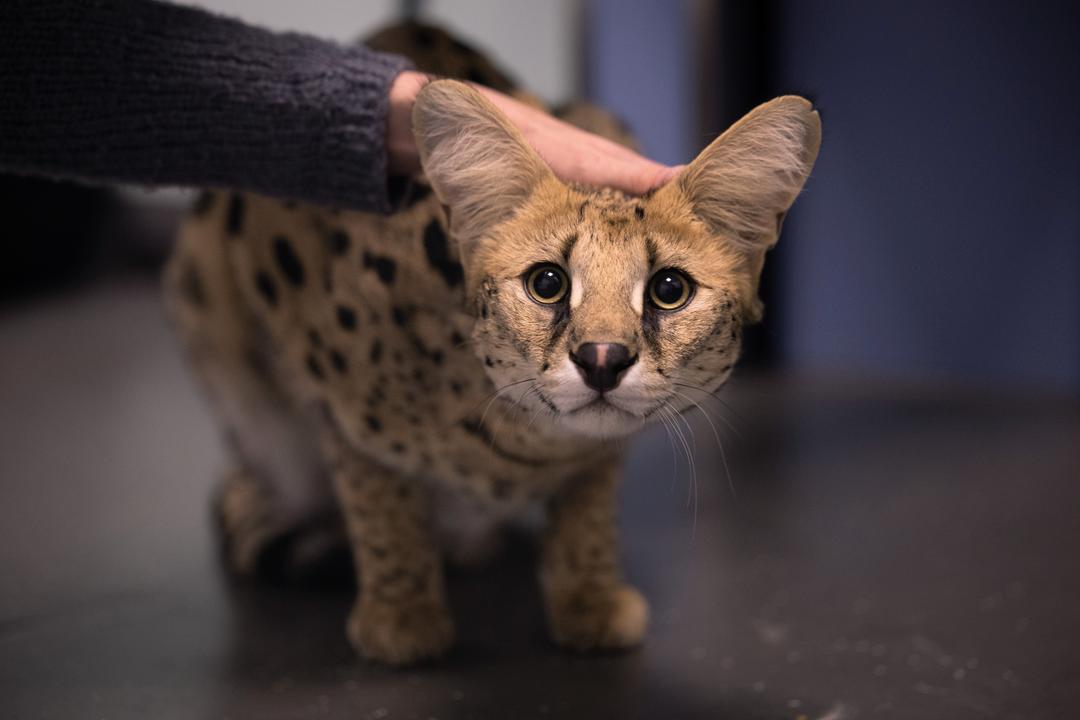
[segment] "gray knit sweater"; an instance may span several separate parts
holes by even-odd
[[[146,0],[5,0],[0,6],[0,169],[12,172],[138,184],[225,187],[361,210],[388,211],[385,131],[389,84],[409,63],[403,58],[295,34],[277,34],[198,10]]]

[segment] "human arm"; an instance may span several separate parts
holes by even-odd
[[[388,212],[386,138],[389,84],[409,63],[403,58],[290,33],[278,34],[195,9],[145,0],[10,0],[0,12],[0,168],[13,172],[105,182],[225,187],[361,210]]]

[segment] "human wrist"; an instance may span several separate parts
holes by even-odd
[[[388,171],[393,175],[412,175],[420,170],[419,156],[412,131],[412,110],[416,97],[426,81],[426,76],[418,72],[406,70],[398,74],[391,83],[389,91],[386,136],[386,147],[388,159]]]

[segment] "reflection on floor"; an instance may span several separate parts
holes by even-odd
[[[1069,400],[825,381],[741,379],[724,398],[730,407],[706,403],[723,441],[731,481],[707,420],[693,415],[697,484],[662,429],[646,433],[630,447],[623,518],[627,572],[652,601],[654,620],[646,648],[625,656],[579,657],[562,654],[546,643],[526,546],[515,549],[488,571],[452,577],[451,590],[459,621],[459,648],[445,664],[395,673],[356,662],[341,633],[351,594],[347,588],[233,586],[220,575],[209,525],[208,497],[221,455],[211,421],[182,364],[150,282],[109,284],[0,314],[0,703],[3,717],[214,718],[748,718],[1054,718],[1075,716],[1080,697],[1080,583],[1074,555],[1080,544],[1080,403]]]

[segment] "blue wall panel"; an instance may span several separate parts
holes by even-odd
[[[1080,389],[1080,48],[1076,10],[1069,3],[885,2],[824,1],[781,3],[780,74],[783,85],[816,93],[826,131],[819,164],[781,242],[781,342],[787,359],[796,366],[1068,387]]]

